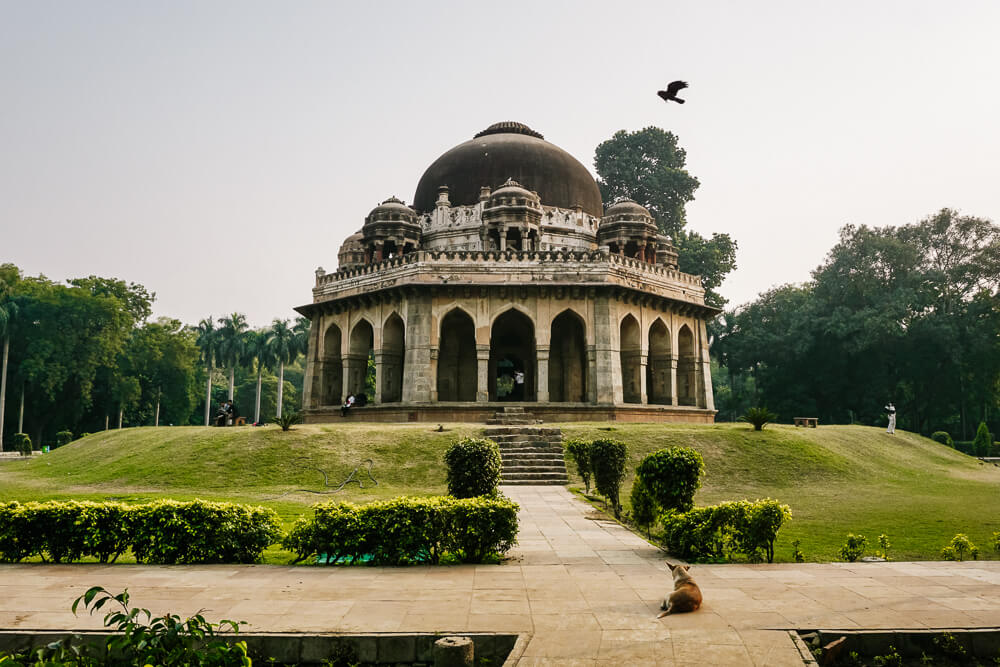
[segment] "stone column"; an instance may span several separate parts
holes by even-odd
[[[435,347],[429,348],[430,358],[430,376],[432,379],[430,390],[430,398],[431,402],[437,402],[438,400],[437,377],[439,348]]]
[[[375,244],[375,262],[381,262],[384,256],[384,246],[381,242]]]
[[[670,403],[673,407],[678,405],[678,390],[677,381],[678,361],[678,357],[676,353],[672,353],[670,357]]]
[[[586,380],[587,384],[586,397],[586,401],[592,404],[597,402],[597,395],[596,352],[595,345],[588,345],[586,350],[587,366],[587,375]]]
[[[385,356],[381,348],[374,351],[374,357],[376,368],[375,399],[375,403],[380,404],[384,402],[384,392],[386,379]]]
[[[539,402],[549,402],[549,376],[548,378],[549,365],[550,347],[540,345],[536,347],[537,369],[537,376],[536,399]]]
[[[595,314],[595,346],[594,373],[596,378],[595,395],[597,404],[619,404],[623,402],[623,391],[619,349],[615,342],[617,337],[614,331],[615,327],[613,320],[611,302],[607,295],[598,295],[595,300],[594,310]]]
[[[406,348],[404,358],[402,402],[430,402],[431,392],[436,380],[432,372],[431,355],[431,298],[429,294],[411,294],[406,297],[404,307],[407,313],[405,339]]]
[[[477,344],[477,370],[478,372],[476,402],[488,402],[489,398],[489,388],[488,386],[490,350],[489,345],[481,345]]]
[[[321,324],[323,320],[322,316],[316,316],[311,322],[303,387],[302,406],[307,409],[320,406],[321,396],[317,395],[316,389],[319,384],[318,378],[322,378],[322,364],[318,360]]]
[[[644,354],[639,354],[639,361],[640,387],[640,404],[644,405],[648,404],[647,372],[648,362],[648,355]]]
[[[346,400],[346,397],[351,394],[364,393],[367,370],[367,356],[359,354],[348,354],[343,357],[345,383],[344,384],[343,397],[341,403]]]
[[[706,323],[703,319],[699,324],[699,333],[702,343],[700,347],[701,352],[700,367],[700,383],[702,391],[703,400],[702,407],[709,410],[715,410],[714,401],[714,394],[711,379],[711,366]]]

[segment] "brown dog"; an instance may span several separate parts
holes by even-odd
[[[661,618],[669,614],[696,611],[702,604],[702,594],[697,584],[690,576],[687,567],[682,565],[673,565],[668,563],[674,579],[674,590],[661,604],[662,611],[656,618]]]

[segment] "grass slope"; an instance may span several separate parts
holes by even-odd
[[[919,436],[898,432],[894,437],[874,428],[836,425],[804,430],[773,424],[756,433],[746,425],[578,424],[560,424],[566,437],[612,437],[628,443],[631,459],[622,500],[627,500],[635,466],[646,453],[676,444],[695,447],[705,459],[706,476],[695,502],[706,505],[729,499],[773,497],[791,506],[795,517],[779,534],[778,560],[791,560],[791,541],[798,539],[808,560],[835,561],[847,531],[866,535],[873,550],[880,532],[890,535],[893,559],[937,559],[941,547],[957,532],[967,533],[985,557],[996,558],[988,539],[1000,526],[1000,470]],[[442,434],[428,424],[352,424],[342,425],[305,425],[284,434],[275,426],[220,429],[200,427],[135,428],[94,434],[39,458],[0,461],[0,500],[87,499],[142,500],[161,497],[227,500],[267,505],[277,510],[287,524],[318,500],[366,501],[405,494],[422,495],[446,492],[443,452],[458,437],[482,434],[481,425],[448,425]],[[362,468],[358,473],[366,488],[351,484],[337,494],[319,495],[296,490],[329,491],[318,468],[327,471],[331,485],[337,486],[368,457],[380,486],[372,486]]]
[[[822,561],[840,560],[839,550],[848,532],[867,536],[870,553],[874,553],[879,533],[889,535],[893,560],[938,559],[941,548],[957,533],[966,533],[980,548],[982,558],[998,558],[991,546],[991,534],[1000,529],[1000,469],[922,437],[898,431],[894,437],[877,428],[857,426],[823,426],[812,430],[772,424],[759,433],[744,424],[688,425],[628,425],[564,424],[564,436],[588,438],[611,437],[628,443],[630,456],[629,473],[621,498],[627,503],[637,463],[649,452],[675,445],[689,446],[701,452],[707,469],[695,504],[706,505],[728,500],[773,497],[791,506],[794,519],[781,530],[776,548],[778,560],[792,561],[792,540],[799,540],[807,560]]]

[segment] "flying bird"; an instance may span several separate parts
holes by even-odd
[[[661,90],[656,93],[665,101],[674,101],[682,104],[686,101],[676,96],[679,91],[688,87],[687,83],[683,81],[674,81],[669,84],[666,90]]]

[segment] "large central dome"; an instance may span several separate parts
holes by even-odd
[[[578,205],[588,214],[598,217],[603,215],[602,201],[598,186],[585,167],[569,153],[545,140],[541,135],[523,124],[514,122],[502,122],[495,124],[440,156],[425,172],[419,181],[414,198],[414,209],[426,212],[434,209],[438,188],[443,185],[449,187],[449,199],[452,205],[472,205],[478,202],[481,188],[485,186],[495,189],[511,178],[528,189],[537,192],[543,205],[571,209]]]

